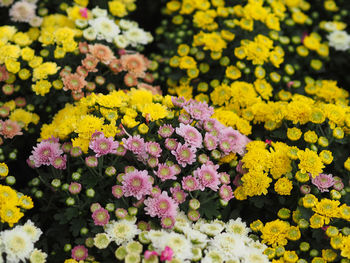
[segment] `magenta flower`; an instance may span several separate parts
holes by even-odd
[[[214,113],[214,108],[210,106],[205,102],[199,102],[192,100],[191,101],[191,102],[185,106],[183,108],[190,114],[192,118],[197,120],[201,120],[201,121],[209,119]]]
[[[247,137],[243,135],[236,130],[235,130],[230,127],[227,127],[222,130],[220,130],[219,139],[219,146],[222,151],[226,154],[228,154],[231,152],[237,153],[240,155],[244,155],[245,151],[246,144],[250,141]]]
[[[71,257],[77,261],[84,260],[88,257],[88,249],[84,246],[83,245],[79,245],[74,247],[71,252]]]
[[[151,258],[152,256],[156,256],[157,258],[158,254],[156,251],[152,251],[146,250],[144,254],[144,258],[147,260]]]
[[[193,147],[197,148],[201,148],[203,139],[202,136],[198,130],[192,126],[187,124],[187,125],[182,124],[184,123],[180,123],[180,127],[177,127],[176,129],[176,133],[184,138],[185,142]]]
[[[165,145],[166,149],[167,149],[171,151],[176,149],[178,145],[178,143],[176,139],[172,138],[167,138],[165,141]]]
[[[114,141],[112,137],[106,138],[103,133],[100,133],[99,135],[92,137],[94,138],[90,141],[89,148],[93,150],[96,154],[95,156],[98,157],[111,153],[115,154],[117,153],[117,149],[119,145],[119,143],[115,141]]]
[[[187,177],[183,177],[182,182],[182,188],[185,190],[190,191],[194,191],[199,189],[199,183],[198,179],[192,176],[185,176]]]
[[[146,152],[152,156],[156,157],[160,157],[161,155],[162,150],[160,146],[157,142],[148,142],[144,145],[146,146],[145,149],[146,147]]]
[[[156,217],[156,216],[160,218],[167,217],[171,217],[175,218],[178,205],[171,197],[169,197],[167,192],[163,191],[162,193],[154,197],[150,197],[148,198],[144,201],[146,214],[150,215],[152,217]]]
[[[126,149],[131,151],[136,154],[142,154],[144,151],[145,144],[144,139],[139,136],[141,135],[137,135],[135,136],[131,136],[128,138],[127,139],[123,138],[122,140]]]
[[[161,224],[162,228],[166,229],[170,229],[174,227],[175,223],[175,221],[176,221],[174,217],[168,216],[166,217],[162,217],[161,222]]]
[[[65,155],[61,156],[59,156],[55,157],[52,161],[52,165],[57,169],[63,170],[66,169],[67,156]]]
[[[178,186],[170,188],[170,191],[172,195],[172,197],[175,201],[176,203],[180,204],[184,202],[185,202],[187,195],[181,188],[180,186]]]
[[[190,147],[186,144],[182,145],[181,143],[178,143],[177,149],[170,152],[175,156],[177,161],[182,167],[186,167],[188,165],[186,164],[191,164],[195,162],[196,160],[196,149],[192,147]]]
[[[93,168],[98,166],[98,161],[97,157],[93,156],[89,156],[85,158],[85,164],[89,167]]]
[[[173,133],[174,132],[174,128],[170,124],[166,124],[164,125],[159,127],[158,133],[161,137],[166,138],[170,137]]]
[[[53,161],[55,158],[60,156],[63,152],[60,147],[60,143],[48,140],[43,140],[43,141],[39,143],[36,147],[33,148],[32,154],[29,158],[30,160],[35,162],[34,163],[35,167],[39,167],[42,165],[51,165]]]
[[[232,199],[233,197],[233,192],[231,186],[227,185],[223,185],[220,187],[219,194],[220,198],[224,200],[224,201],[228,201]]]
[[[172,249],[168,246],[166,246],[164,250],[161,253],[160,260],[163,261],[171,261],[173,257],[174,253]]]
[[[217,141],[217,137],[216,137],[213,135],[209,133],[206,133],[204,139],[204,145],[207,149],[211,151],[212,150],[216,149],[218,143]]]
[[[212,165],[203,164],[201,167],[194,171],[194,175],[197,179],[198,177],[199,185],[199,190],[204,191],[206,187],[207,187],[213,190],[213,191],[217,191],[219,187],[218,187],[220,183],[219,175],[217,171],[217,170],[219,166],[217,164],[216,166]]]
[[[177,177],[175,175],[175,169],[171,166],[169,166],[165,164],[159,164],[158,167],[158,172],[157,170],[156,175],[162,180],[160,181],[172,180],[176,180]]]
[[[190,124],[192,121],[191,116],[187,113],[182,113],[182,115],[181,113],[178,119],[179,121],[180,122],[184,124]]]
[[[107,210],[103,208],[98,208],[100,209],[95,210],[92,215],[93,220],[95,225],[103,226],[109,223],[110,216]]]
[[[151,177],[148,174],[146,170],[140,171],[136,170],[129,173],[125,174],[124,179],[122,183],[122,189],[125,197],[132,196],[139,200],[144,196],[150,194],[152,189]]]
[[[333,178],[332,174],[320,174],[314,178],[312,178],[312,184],[313,184],[322,192],[329,192],[328,188],[332,187],[333,186],[335,182]],[[310,177],[312,177],[311,175]]]

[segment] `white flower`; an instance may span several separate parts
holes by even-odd
[[[129,41],[133,47],[137,46],[139,44],[145,45],[149,43],[150,41],[150,36],[142,29],[134,27],[124,32],[123,34]]]
[[[33,243],[29,235],[21,228],[16,227],[16,228],[9,230],[3,231],[0,236],[3,241],[3,250],[5,253],[7,262],[18,262],[21,260],[25,262],[30,255],[34,248]]]
[[[325,30],[330,32],[338,30],[337,29],[336,23],[332,22],[333,21],[329,21],[325,23],[324,24],[324,28]]]
[[[0,0],[0,5],[1,7],[6,6],[6,7],[11,5],[14,1],[15,0]]]
[[[245,222],[242,222],[241,218],[237,218],[236,220],[232,219],[228,222],[226,224],[226,231],[230,233],[233,233],[245,236],[247,236],[250,231],[249,227],[248,229]]]
[[[110,221],[105,228],[105,231],[111,240],[115,242],[118,245],[120,245],[128,242],[141,232],[137,227],[134,222],[131,222],[127,220],[123,220],[115,221],[114,220]]]
[[[115,45],[119,48],[122,49],[126,48],[130,43],[127,38],[123,35],[119,35],[115,37],[114,40]]]
[[[105,40],[108,42],[112,42],[115,37],[120,33],[120,29],[119,28],[115,23],[114,21],[106,17],[99,17],[97,18],[89,21],[89,23],[92,27],[97,33],[97,39],[100,40]]]
[[[199,230],[204,233],[210,236],[215,236],[219,234],[224,230],[225,226],[221,221],[220,221],[217,220],[210,223],[205,223],[200,226]]]
[[[96,235],[94,239],[94,245],[99,249],[103,249],[107,248],[110,243],[110,239],[107,234],[103,233],[100,233],[96,234]]]
[[[31,239],[32,242],[34,243],[38,241],[42,233],[41,229],[37,228],[31,220],[29,220],[22,226],[18,226],[15,228],[19,227],[23,229],[22,230],[26,232]]]
[[[182,235],[180,234],[174,233],[170,233],[167,237],[163,238],[163,243],[174,251],[174,256],[178,259],[182,261],[186,260],[187,259],[192,259],[193,256],[192,251],[192,246],[191,242]]]
[[[97,33],[94,28],[90,27],[86,29],[83,32],[83,37],[88,40],[92,41],[96,39],[97,35]]]
[[[122,30],[128,30],[135,27],[138,27],[138,23],[137,22],[123,19],[122,18],[119,22],[119,24],[118,24]]]
[[[205,256],[201,261],[203,263],[213,263],[222,262],[224,261],[222,256],[218,252],[213,250],[208,250],[210,251],[206,251],[206,255]]]
[[[215,236],[213,240],[210,241],[210,249],[214,250],[220,253],[225,260],[226,260],[237,257],[241,257],[246,256],[247,250],[247,248],[242,237],[242,236],[236,234],[230,233],[222,233],[220,234]]]
[[[77,27],[82,29],[88,26],[88,21],[84,19],[79,19],[75,20],[75,23]]]
[[[10,16],[12,21],[19,22],[30,22],[35,15],[36,5],[22,0],[17,2],[11,6],[9,13]]]
[[[327,37],[329,41],[329,45],[335,49],[337,50],[344,51],[345,51],[350,48],[350,35],[349,35],[344,31],[334,31],[327,36]]]
[[[270,262],[267,256],[262,253],[263,252],[256,249],[249,249],[247,254],[244,258],[244,262],[255,263],[266,263]]]
[[[147,238],[151,241],[152,245],[157,253],[161,253],[161,251],[163,251],[166,245],[164,244],[163,240],[166,240],[169,235],[169,233],[163,230],[150,230],[147,234]]]
[[[108,14],[106,9],[102,9],[97,6],[96,8],[95,6],[95,8],[91,10],[94,17],[107,17],[107,13]]]
[[[37,27],[41,26],[42,22],[43,22],[43,18],[39,16],[36,16],[32,18],[29,22],[29,24],[33,27]]]
[[[29,260],[30,258],[30,263],[44,263],[46,262],[47,254],[41,251],[42,250],[35,249],[34,250],[31,254]]]
[[[188,227],[184,229],[184,233],[185,235],[193,244],[202,248],[204,248],[209,240],[208,239],[207,235],[204,234],[199,231]]]

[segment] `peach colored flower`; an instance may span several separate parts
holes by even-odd
[[[70,90],[75,93],[81,93],[82,89],[86,86],[87,83],[84,78],[80,75],[76,73],[74,74],[70,74],[64,77],[63,80],[64,85],[63,90],[68,91],[66,90]]]
[[[5,66],[3,65],[1,66],[0,67],[0,81],[6,81],[9,77],[9,75],[7,71]]]
[[[118,59],[114,59],[110,62],[109,67],[114,74],[117,74],[123,70],[123,67],[120,60]]]
[[[97,59],[103,63],[107,65],[115,58],[113,54],[113,51],[107,46],[100,44],[96,44],[94,45],[89,45],[89,50],[92,56],[93,56]]]
[[[87,42],[80,42],[79,45],[79,49],[80,53],[85,54],[87,54],[89,51],[89,46]]]
[[[162,90],[161,92],[160,86],[154,86],[143,83],[139,83],[137,86],[138,89],[145,89],[151,92],[152,92],[153,95],[158,95],[156,94],[162,95]]]
[[[96,57],[89,54],[88,54],[84,60],[82,60],[82,65],[90,72],[97,72],[97,71],[96,67],[99,61]]]
[[[0,134],[4,136],[4,138],[8,138],[11,139],[15,136],[18,135],[22,135],[21,129],[20,125],[16,122],[11,120],[8,120],[4,121],[0,121]]]
[[[124,70],[136,76],[141,78],[145,77],[145,72],[148,68],[149,62],[143,55],[139,54],[127,54],[122,56],[121,57],[121,63],[123,67]]]

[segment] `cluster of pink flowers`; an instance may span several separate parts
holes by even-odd
[[[116,154],[119,143],[112,138],[113,137],[106,138],[102,132],[95,132],[92,136],[92,138],[89,144],[89,148],[93,150],[95,154],[96,157],[98,157],[109,154]]]

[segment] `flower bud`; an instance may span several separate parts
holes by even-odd
[[[71,206],[75,204],[75,202],[74,198],[70,197],[69,196],[66,200],[66,204],[69,206]]]
[[[56,188],[60,187],[61,186],[61,182],[60,179],[53,179],[51,183],[52,186]]]
[[[89,231],[86,227],[84,227],[80,229],[80,234],[82,235],[86,235]]]
[[[16,182],[16,180],[14,176],[7,176],[5,180],[6,182],[6,184],[10,185],[14,185]]]
[[[65,252],[69,252],[72,248],[71,244],[65,244],[64,246],[64,250]]]
[[[91,198],[93,198],[95,196],[95,192],[94,189],[90,188],[86,190],[86,195]]]
[[[197,199],[191,199],[189,202],[189,207],[194,210],[195,210],[199,209],[200,205],[200,201]]]

